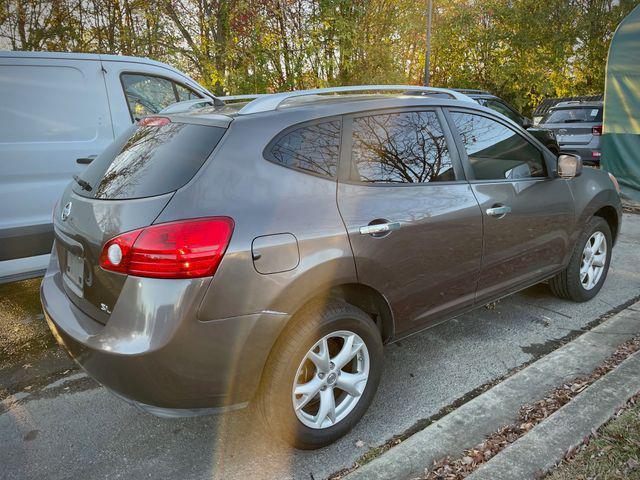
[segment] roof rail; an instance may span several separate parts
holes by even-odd
[[[478,89],[457,88],[456,87],[455,91],[466,94],[490,95],[492,95],[491,93],[485,90],[479,89]]]
[[[231,101],[246,100],[258,98],[270,94],[242,94],[240,95],[233,95],[218,97],[220,99],[224,101]]]
[[[294,91],[271,94],[222,97],[223,100],[233,100],[249,98],[256,98],[237,112],[242,115],[271,111],[275,111],[285,100],[296,97],[313,95],[337,93],[369,91],[396,91],[407,92],[411,91],[436,94],[447,94],[453,99],[475,103],[470,97],[462,93],[453,90],[433,87],[418,86],[410,85],[363,85],[359,86],[346,86]]]

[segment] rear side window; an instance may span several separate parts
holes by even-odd
[[[82,189],[76,182],[73,187],[75,192],[81,195],[103,199],[131,199],[159,195],[174,191],[186,184],[202,166],[224,134],[225,128],[179,123],[171,123],[161,126],[133,126],[92,162],[80,177],[90,185],[91,190]]]
[[[451,115],[461,138],[476,179],[481,180],[514,180],[526,178],[546,177],[546,170],[543,155],[535,146],[511,129],[496,121],[484,116],[452,111]]]
[[[368,183],[421,183],[456,180],[444,134],[436,113],[431,111],[419,112],[412,111],[353,118],[352,180]]]
[[[287,133],[278,138],[268,151],[266,157],[271,161],[285,166],[328,177],[335,178],[337,173],[339,158],[341,130],[341,120],[324,122],[301,127]]]
[[[601,107],[595,106],[590,107],[582,107],[562,108],[551,110],[546,114],[540,123],[595,123],[602,122],[603,116]]]

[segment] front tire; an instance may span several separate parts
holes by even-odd
[[[258,400],[259,409],[269,430],[286,442],[299,449],[315,449],[330,444],[351,430],[367,410],[375,394],[381,376],[383,349],[379,330],[367,314],[354,306],[338,300],[329,299],[325,302],[316,302],[304,308],[282,334],[271,353],[266,367]]]
[[[612,249],[612,234],[608,224],[602,217],[592,217],[587,224],[577,243],[569,263],[566,269],[550,280],[550,286],[553,293],[558,297],[584,303],[596,296],[604,284],[610,264]]]

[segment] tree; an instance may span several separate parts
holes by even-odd
[[[215,93],[255,93],[337,85],[401,83],[421,84],[424,69],[425,1],[405,0],[0,0],[0,41],[13,50],[49,50],[94,52],[143,56],[165,61],[190,74]],[[488,89],[528,113],[543,97],[603,92],[608,45],[617,25],[640,0],[448,0],[435,0],[433,26],[432,85]]]

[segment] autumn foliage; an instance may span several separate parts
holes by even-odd
[[[253,93],[322,86],[370,83],[422,83],[424,66],[426,1],[402,0],[157,0],[0,0],[0,48],[19,50],[41,50],[109,53],[150,57],[182,68],[216,93]],[[618,23],[640,0],[434,0],[432,85],[488,89],[527,112],[543,97],[602,93],[608,44]]]

